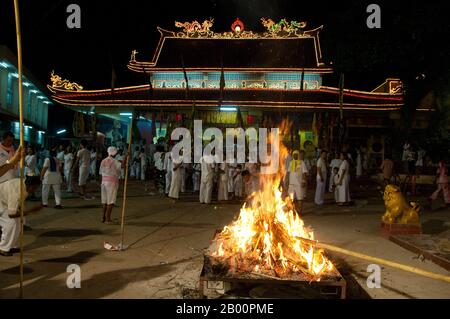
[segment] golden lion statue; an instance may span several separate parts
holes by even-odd
[[[413,202],[407,203],[403,195],[398,187],[394,185],[387,185],[385,189],[383,197],[386,209],[385,213],[382,217],[383,222],[391,224],[395,223],[402,224],[419,224],[419,215],[420,207],[417,203]]]

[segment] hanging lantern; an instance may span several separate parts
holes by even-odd
[[[254,116],[252,115],[247,115],[247,123],[248,125],[252,125],[254,122]]]
[[[182,118],[182,114],[176,114],[176,121],[178,122],[182,121],[183,117]]]
[[[236,33],[239,33],[244,31],[245,27],[244,23],[237,18],[233,23],[231,26],[232,31]]]

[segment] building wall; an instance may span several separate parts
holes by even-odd
[[[25,122],[24,133],[25,141],[35,144],[42,144],[44,141],[44,135],[47,129],[48,119],[48,105],[51,103],[47,96],[33,83],[24,75],[23,80],[24,114],[24,124]],[[19,94],[17,69],[12,62],[0,56],[0,132],[11,130],[19,138]]]

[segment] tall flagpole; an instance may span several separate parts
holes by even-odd
[[[21,153],[24,147],[23,112],[23,81],[22,77],[23,73],[22,62],[22,54],[21,33],[20,26],[19,5],[18,0],[14,0],[15,19],[16,27],[17,50],[18,66],[18,74],[19,96],[19,114],[20,136],[20,148],[19,150]],[[21,155],[20,166],[20,268],[20,292],[19,297],[23,299],[23,283],[24,279],[23,276],[24,272],[23,257],[23,243],[24,207],[24,196],[25,192],[24,187],[24,159]]]

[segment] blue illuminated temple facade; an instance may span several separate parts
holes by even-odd
[[[302,72],[293,72],[289,73],[285,72],[235,72],[224,72],[224,87],[228,89],[248,88],[267,89],[292,90],[298,90],[301,88],[302,76]],[[154,88],[186,88],[186,82],[183,72],[155,72],[150,75],[150,79]],[[187,72],[188,82],[191,88],[201,89],[202,88],[216,89],[220,88],[220,84],[221,72]],[[303,73],[303,84],[305,90],[317,90],[322,84],[322,78],[321,74],[307,73]]]

